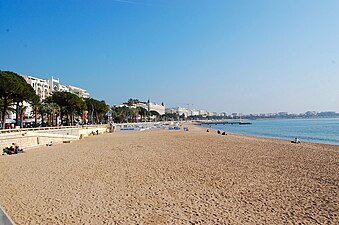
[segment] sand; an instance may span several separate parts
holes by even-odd
[[[288,141],[251,137],[233,134],[225,136],[218,135],[214,132],[207,132],[199,127],[191,127],[190,132],[178,131],[165,131],[119,132],[90,137],[75,142],[30,150],[24,154],[0,157],[0,204],[17,224],[339,224],[339,146],[305,143],[300,145],[292,144]]]

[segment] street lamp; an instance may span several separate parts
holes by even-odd
[[[22,102],[18,102],[16,106],[16,124],[17,128],[21,128],[20,127],[22,121],[21,120],[21,110]],[[19,119],[20,120],[20,124],[19,121]],[[19,118],[20,116],[20,119]]]
[[[91,122],[93,126],[93,120],[94,112],[94,108],[93,104],[91,104],[92,108],[91,117]]]
[[[23,118],[22,113],[23,115],[22,109],[23,103],[21,102],[19,102],[19,111],[20,115],[19,113],[20,117],[20,128],[24,127],[23,126]]]

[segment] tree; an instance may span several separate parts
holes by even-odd
[[[149,112],[152,117],[154,117],[155,121],[157,121],[160,116],[160,114],[156,111],[152,110]]]
[[[112,116],[114,121],[118,123],[127,122],[129,121],[131,112],[130,113],[130,108],[126,106],[118,107],[113,106],[111,110],[112,110]]]
[[[2,127],[4,130],[5,126],[5,120],[7,111],[11,105],[15,104],[19,105],[19,102],[27,101],[29,102],[36,98],[36,94],[33,88],[27,83],[23,77],[13,72],[7,71],[0,71],[0,96],[2,100]],[[18,121],[18,114],[17,117],[17,123]]]
[[[109,109],[109,106],[103,100],[101,101],[91,98],[86,98],[85,101],[87,108],[88,112],[90,115],[90,121],[93,125],[94,121],[95,123],[99,123],[103,121],[105,118],[105,116]]]
[[[31,104],[32,108],[33,107],[34,118],[35,122],[35,126],[37,126],[37,122],[38,110],[39,112],[41,107],[41,103],[40,99],[37,95],[32,99]]]
[[[138,103],[141,102],[137,99],[134,99],[130,98],[127,103],[128,106],[133,106]]]
[[[42,104],[43,112],[44,113],[46,113],[47,117],[47,125],[50,126],[54,126],[54,119],[56,116],[56,115],[60,110],[60,109],[59,105],[53,102],[49,102],[47,101]],[[56,122],[56,119],[55,120]]]
[[[175,113],[165,113],[164,116],[167,120],[176,120],[174,121],[179,120],[179,114]]]
[[[139,115],[140,115],[141,119],[141,121],[145,120],[147,116],[148,111],[146,111],[148,110],[142,107],[137,107]]]
[[[69,92],[54,92],[51,97],[50,101],[56,103],[60,108],[60,115],[61,121],[66,114],[66,122],[68,125],[72,124],[73,126],[74,122],[75,116],[81,115],[83,111],[86,110],[86,105],[84,101],[81,98],[74,94]]]

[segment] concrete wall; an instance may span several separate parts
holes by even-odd
[[[19,130],[16,132],[8,133],[4,133],[0,134],[0,148],[1,154],[3,148],[11,146],[13,142],[18,144],[23,150],[28,149],[36,147],[43,146],[50,143],[60,143],[64,141],[72,141],[92,135],[93,131],[96,135],[96,130],[100,134],[108,132],[107,128],[103,126],[99,126],[97,127],[86,127],[58,129],[42,130]]]

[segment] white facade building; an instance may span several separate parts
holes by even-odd
[[[170,114],[172,114],[177,113],[177,109],[175,108],[166,108],[165,111],[165,113]]]
[[[201,116],[205,117],[209,115],[209,114],[210,113],[205,110],[200,110],[194,109],[190,110],[186,108],[180,107],[174,107],[172,108],[166,108],[166,113],[175,113],[179,115],[180,117],[183,113],[185,116],[185,117],[192,116]]]
[[[30,76],[22,75],[26,82],[32,86],[36,93],[40,98],[42,100],[43,100],[47,97],[48,97],[51,92],[50,88],[50,84],[49,84],[48,80],[44,80],[39,78],[37,78]]]
[[[87,98],[89,97],[89,93],[84,89],[72,86],[61,85],[59,79],[56,79],[52,77],[47,80],[42,79],[31,76],[25,75],[21,75],[26,81],[26,82],[32,86],[36,93],[40,98],[41,101],[45,100],[46,98],[56,91],[66,91],[75,94],[81,98]],[[26,102],[24,102],[23,105],[25,108],[25,117],[28,117],[33,114],[32,109],[32,107]],[[15,119],[15,113],[10,112],[12,113],[9,114],[9,118],[14,119]]]
[[[200,114],[199,110],[192,109],[191,111],[190,109],[190,116],[199,116]]]
[[[155,111],[159,113],[160,115],[164,115],[165,113],[165,107],[163,103],[161,104],[154,103],[150,102],[140,102],[136,104],[135,103],[135,107],[141,107],[147,110],[151,111]]]

